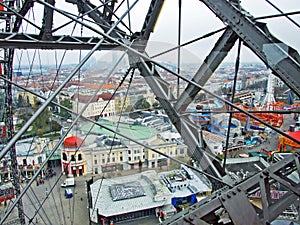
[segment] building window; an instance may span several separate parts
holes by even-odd
[[[153,158],[155,158],[155,154],[153,152],[152,157]]]
[[[113,162],[115,162],[115,158],[113,156],[112,161]]]
[[[107,161],[108,164],[110,162],[110,158],[108,156]]]
[[[121,163],[123,161],[123,157],[121,155],[120,160]]]
[[[128,161],[131,161],[131,157],[128,157]]]
[[[105,159],[102,159],[102,163],[104,164],[105,163]]]
[[[94,168],[94,173],[97,174],[98,174],[98,168]]]
[[[184,149],[180,149],[180,154],[184,154]]]
[[[97,164],[97,160],[95,158],[94,163],[95,164]]]
[[[131,154],[131,150],[128,150],[128,154]]]
[[[66,161],[67,161],[67,157],[66,153],[63,153],[63,160]]]
[[[82,159],[82,154],[79,154],[78,156],[78,160],[81,161]]]
[[[71,155],[71,161],[75,161],[75,155]]]

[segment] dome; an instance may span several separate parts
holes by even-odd
[[[76,136],[72,136],[67,138],[64,140],[64,146],[68,148],[76,148],[82,145],[83,145],[83,139],[80,138]]]

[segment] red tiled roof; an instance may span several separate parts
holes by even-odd
[[[72,136],[67,138],[64,140],[64,146],[68,148],[76,148],[83,145],[83,139],[80,138],[76,136]]]
[[[89,101],[92,97],[93,96],[87,95],[81,95],[77,93],[75,94],[71,97],[71,100],[75,101],[76,99],[81,103],[88,103]],[[95,96],[94,96],[91,102],[98,102],[100,98],[102,98],[104,102],[105,101],[109,101],[107,100],[111,99],[112,95],[111,93],[101,93],[103,94],[99,94]]]

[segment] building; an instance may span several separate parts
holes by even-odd
[[[98,94],[94,96],[90,95],[85,95],[77,93],[71,97],[72,105],[72,110],[79,113],[85,108],[84,113],[83,111],[82,116],[93,119],[97,119],[101,117],[107,117],[111,116],[115,114],[115,110],[114,99],[111,93],[106,93]],[[88,105],[86,104],[89,103]]]
[[[297,143],[289,138],[286,137],[282,135],[280,135],[279,138],[278,148],[278,152],[292,152],[299,151],[300,149],[300,144]],[[300,141],[300,121],[298,121],[297,120],[296,125],[290,125],[289,129],[290,130],[286,131],[287,135],[299,141]]]
[[[61,163],[62,171],[68,176],[78,176],[82,175],[86,172],[87,168],[85,157],[83,153],[83,151],[89,147],[85,145],[83,140],[79,137],[75,136],[70,136],[72,137],[67,137],[64,141],[62,146],[61,147]]]
[[[178,133],[168,131],[163,133],[159,133],[155,139],[149,142],[149,145],[154,149],[167,155],[171,157],[175,157],[176,158],[181,157],[183,158],[188,157],[187,150],[187,146],[183,144],[182,145],[180,134],[178,137]],[[170,159],[161,154],[155,152],[150,149],[147,149],[146,154],[147,154],[146,159],[147,167],[150,168],[154,168],[164,166],[168,166],[170,163]]]
[[[41,166],[46,159],[47,158],[46,151],[50,151],[53,147],[53,145],[49,144],[49,138],[39,138],[35,138],[25,139],[17,142],[15,145],[17,162],[18,167],[20,176],[20,181],[24,181],[30,179],[37,171]],[[11,159],[3,158],[0,162],[0,183],[5,183],[13,179],[11,164]],[[47,169],[47,166],[42,172],[41,176],[44,176]]]
[[[104,224],[116,223],[122,221],[141,217],[151,215],[156,215],[160,207],[171,204],[171,194],[165,186],[159,182],[159,179],[155,171],[147,171],[142,173],[128,176],[113,178],[115,179],[99,179],[90,186],[90,192],[88,198],[90,203],[90,217],[93,222]]]
[[[128,158],[128,150],[127,146],[123,145],[118,139],[113,140],[106,135],[90,135],[86,137],[86,142],[93,143],[85,150],[83,154],[85,155],[87,169],[86,170],[87,173],[100,174],[108,173],[112,172],[112,173],[124,170],[125,169],[129,169],[128,162],[127,164]]]
[[[198,201],[197,196],[205,194],[209,194],[211,190],[205,180],[188,168],[183,166],[181,169],[163,173],[157,173],[153,170],[146,171],[138,174],[110,179],[101,179],[94,182],[88,186],[88,194],[90,218],[92,222],[100,224],[112,224],[141,217],[153,215],[163,220],[174,214],[179,210]]]
[[[23,99],[24,103],[25,104],[29,104],[33,106],[35,103],[37,97],[33,94],[29,92],[21,91],[20,90],[17,94],[17,98],[18,100],[19,96]]]
[[[119,96],[116,96],[114,100],[115,106],[115,114],[117,114],[117,115],[123,112],[127,109],[128,106],[130,106],[130,96],[121,95],[117,95]]]
[[[86,172],[91,172],[95,174],[109,172],[118,173],[118,171],[129,169],[148,168],[155,168],[169,165],[170,161],[166,156],[159,154],[132,141],[114,134],[111,130],[116,130],[121,133],[151,147],[156,150],[173,157],[186,157],[187,153],[187,146],[183,144],[177,139],[163,139],[163,132],[159,133],[157,129],[152,127],[137,125],[123,123],[117,124],[113,122],[103,119],[98,121],[103,127],[98,126],[94,126],[88,123],[84,124],[80,127],[83,133],[89,131],[94,135],[89,135],[85,138],[86,148],[82,152],[85,156],[87,168]],[[177,133],[171,133],[175,135]]]
[[[158,174],[162,183],[167,187],[172,194],[172,205],[179,211],[180,211],[192,205],[202,198],[207,196],[211,194],[212,189],[209,180],[187,167],[182,164],[180,169],[164,172]]]

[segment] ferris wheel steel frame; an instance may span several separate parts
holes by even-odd
[[[265,24],[260,23],[242,9],[237,1],[215,0],[201,0],[227,27],[186,88],[182,95],[177,99],[172,95],[168,82],[162,78],[156,66],[164,67],[145,56],[145,49],[150,36],[153,31],[164,2],[163,0],[152,0],[141,31],[130,35],[120,29],[113,24],[112,19],[115,5],[115,1],[105,1],[103,5],[103,13],[95,9],[94,5],[87,1],[79,0],[66,1],[77,5],[81,13],[86,14],[105,31],[99,33],[101,37],[79,37],[68,35],[52,35],[53,13],[56,9],[54,0],[43,1],[39,0],[35,1],[30,0],[25,2],[19,10],[12,9],[4,3],[0,4],[7,8],[7,14],[16,15],[15,25],[12,30],[0,33],[0,43],[3,48],[12,49],[58,49],[97,50],[128,50],[130,65],[138,69],[156,96],[161,105],[168,115],[189,148],[191,156],[199,161],[201,168],[207,173],[229,183],[232,187],[226,187],[220,182],[212,181],[215,191],[213,195],[166,221],[162,224],[220,224],[221,213],[226,212],[232,224],[250,225],[255,224],[268,224],[273,220],[285,209],[292,204],[299,205],[299,184],[287,176],[293,173],[300,174],[299,153],[293,154],[289,157],[275,164],[246,180],[235,184],[222,169],[219,160],[215,158],[203,139],[200,129],[186,117],[181,115],[185,109],[193,100],[205,84],[233,47],[238,38],[249,48],[299,97],[300,93],[300,73],[299,56],[297,51],[278,40],[269,32]],[[39,34],[33,34],[19,33],[19,29],[26,14],[35,2],[44,5],[44,22]],[[270,183],[279,182],[289,190],[283,199],[273,202],[270,198]],[[254,207],[249,201],[248,196],[258,189],[262,190],[262,210]],[[13,145],[16,140],[13,139],[0,155],[1,159]],[[54,96],[42,106],[45,108],[55,96]],[[240,206],[239,210],[243,210],[242,214],[236,211],[236,205]],[[129,47],[130,41],[134,41],[133,46]],[[76,21],[85,26],[84,22]],[[15,139],[23,134],[19,133]],[[13,68],[9,68],[11,74]],[[245,216],[250,219],[245,220]]]

